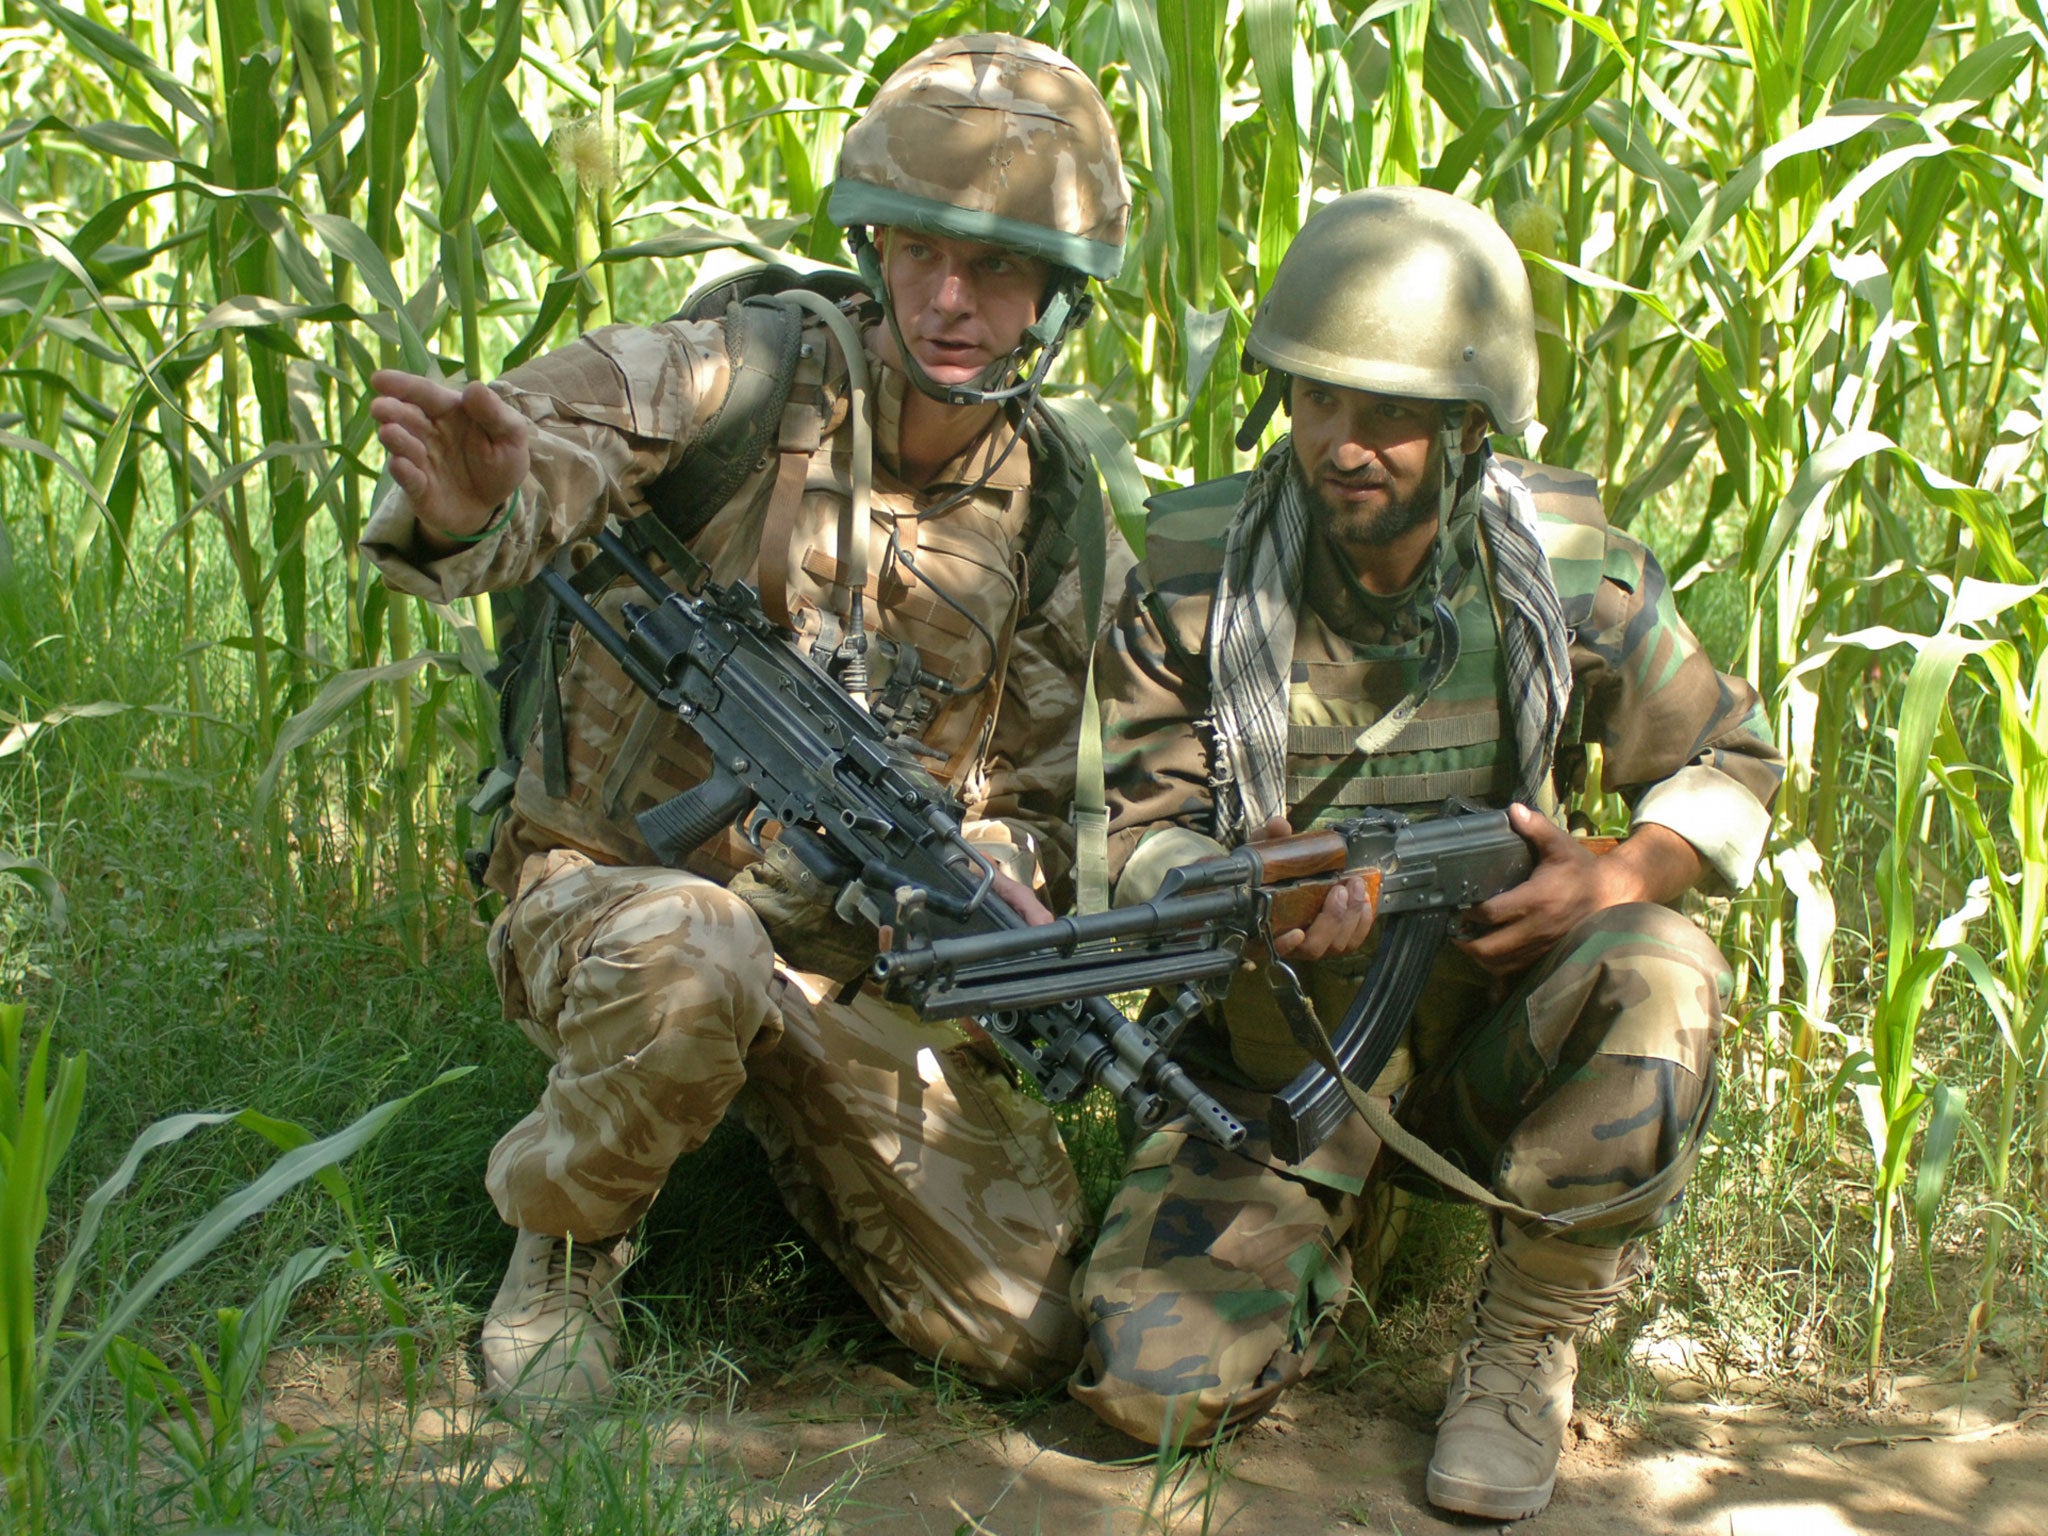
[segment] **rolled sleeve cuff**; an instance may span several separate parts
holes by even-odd
[[[420,546],[417,521],[405,492],[394,485],[373,509],[364,530],[360,546],[390,587],[401,592],[443,604],[487,590],[510,517],[500,515],[496,526],[480,540],[440,556],[427,555]],[[530,480],[518,495],[536,495],[537,489]]]
[[[1720,887],[1728,893],[1740,892],[1750,882],[1767,840],[1771,823],[1770,813],[1746,787],[1714,768],[1694,763],[1646,791],[1635,807],[1631,825],[1658,824],[1682,837],[1694,848]]]
[[[1128,859],[1116,884],[1113,904],[1119,907],[1133,905],[1152,899],[1169,870],[1204,859],[1224,855],[1228,850],[1215,839],[1183,827],[1165,826],[1146,834]]]

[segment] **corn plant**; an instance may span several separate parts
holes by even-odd
[[[47,1512],[46,1440],[61,1411],[91,1372],[119,1345],[122,1372],[138,1390],[161,1382],[144,1351],[121,1341],[123,1333],[166,1286],[211,1254],[235,1228],[308,1180],[339,1187],[338,1165],[367,1143],[420,1094],[463,1075],[467,1068],[445,1073],[425,1088],[377,1106],[340,1131],[321,1139],[252,1111],[180,1114],[159,1120],[137,1137],[116,1169],[84,1203],[62,1260],[40,1285],[37,1258],[49,1225],[49,1189],[72,1142],[86,1094],[86,1062],[74,1054],[52,1064],[47,1028],[23,1062],[23,1008],[0,1004],[0,1067],[7,1075],[7,1091],[0,1094],[0,1158],[6,1177],[0,1210],[0,1345],[5,1367],[0,1373],[0,1464],[12,1529],[40,1532]],[[293,1145],[259,1175],[204,1214],[127,1288],[109,1299],[96,1325],[82,1337],[68,1333],[64,1323],[108,1207],[129,1188],[145,1156],[204,1128],[236,1122]],[[253,1319],[223,1322],[221,1364],[208,1388],[220,1400],[211,1439],[194,1442],[195,1466],[213,1480],[204,1497],[231,1502],[245,1486],[254,1443],[234,1430],[245,1395],[290,1295],[333,1255],[324,1249],[293,1263],[259,1299]],[[173,1421],[181,1422],[173,1402],[156,1388]]]
[[[125,1338],[114,1339],[106,1359],[134,1410],[159,1426],[183,1491],[197,1517],[226,1527],[251,1521],[266,1451],[264,1419],[249,1409],[262,1390],[261,1373],[295,1295],[342,1254],[337,1247],[316,1247],[300,1251],[264,1283],[249,1308],[225,1307],[215,1311],[213,1359],[195,1344],[187,1353],[200,1389],[196,1396],[158,1354]]]
[[[1964,828],[1985,875],[1982,883],[1997,946],[1989,959],[1972,944],[1956,951],[1996,1026],[1998,1074],[1991,1124],[1985,1137],[1989,1214],[1980,1280],[1961,1352],[1965,1376],[1975,1374],[1976,1345],[1996,1303],[2012,1222],[2009,1205],[2015,1142],[2032,1112],[2022,1156],[2032,1165],[2032,1187],[2024,1194],[2037,1208],[2048,1203],[2048,988],[2043,985],[2044,939],[2048,939],[2048,644],[2048,613],[2038,599],[2015,606],[2018,622],[1974,658],[1993,681],[2000,757],[1988,767],[1973,763],[1953,730],[1937,746],[1939,778],[1953,812]],[[1989,783],[2001,783],[2006,799],[2008,840],[1998,838],[1985,814],[1982,794]]]
[[[2015,1029],[2012,1004],[2032,993],[2040,933],[2026,930],[2025,872],[2017,909],[2004,885],[1997,850],[1973,793],[1984,771],[1963,759],[1948,700],[1955,675],[1972,657],[2019,690],[2004,704],[2001,739],[2010,738],[2011,803],[2017,815],[2039,808],[2039,747],[2028,733],[2030,698],[2017,671],[2017,652],[2010,640],[1968,635],[2016,608],[2022,624],[2038,628],[2038,584],[1998,584],[1965,579],[1956,590],[1939,631],[1923,636],[1880,627],[1834,638],[1801,665],[1804,672],[1825,669],[1839,652],[1903,647],[1914,652],[1893,735],[1891,833],[1876,869],[1885,961],[1866,1036],[1852,1038],[1842,1074],[1852,1085],[1873,1156],[1871,1277],[1866,1324],[1868,1390],[1878,1393],[1884,1331],[1895,1267],[1897,1219],[1909,1175],[1908,1157],[1925,1116],[1929,1118],[1912,1200],[1924,1250],[1963,1114],[1963,1098],[1950,1085],[1930,1082],[1918,1054],[1921,1025],[1938,979],[1960,958],[2000,1023],[2013,1060],[2013,1093],[2032,1071],[2023,1013]],[[1926,851],[1938,792],[1945,790],[1990,874],[1970,887],[1960,908],[1934,922],[1924,918]],[[2005,945],[2005,975],[1995,975],[1966,935],[1970,923],[1996,908]],[[1965,1355],[1993,1292],[2002,1232],[1995,1225]],[[1999,1133],[1986,1147],[2011,1139],[2014,1105],[2000,1095]],[[1994,1188],[2002,1196],[2008,1168],[2002,1150],[1990,1155]],[[2019,836],[2022,862],[2048,833],[2031,828]]]
[[[25,1064],[22,1058],[24,1010],[19,1004],[0,1004],[0,1071],[6,1075],[6,1092],[0,1092],[0,1170],[6,1181],[0,1199],[0,1345],[0,1482],[4,1487],[11,1526],[38,1527],[42,1518],[46,1473],[41,1436],[48,1369],[47,1336],[36,1317],[37,1260],[49,1223],[49,1190],[72,1143],[82,1105],[86,1072],[84,1060],[74,1054],[57,1061],[53,1076],[48,1029],[37,1038]]]

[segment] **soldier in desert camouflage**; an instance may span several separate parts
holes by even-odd
[[[862,665],[877,690],[914,647],[925,675],[904,703],[931,765],[971,809],[970,834],[1007,874],[998,889],[1029,918],[1071,864],[1067,821],[1082,682],[1100,616],[1083,612],[1070,516],[1100,516],[1100,499],[1054,508],[1036,411],[1042,367],[1086,309],[1086,285],[1118,270],[1130,203],[1112,125],[1093,82],[1057,52],[1010,36],[972,36],[934,45],[893,74],[846,137],[827,211],[849,234],[874,293],[805,323],[784,402],[723,501],[664,479],[738,392],[734,328],[747,317],[603,328],[494,382],[456,390],[407,374],[378,374],[374,409],[396,487],[371,518],[363,545],[393,588],[438,601],[523,584],[607,520],[668,519],[717,581],[750,580],[815,655],[837,655],[872,626]],[[1086,1216],[1053,1119],[954,1027],[930,1025],[866,992],[838,1001],[872,953],[872,937],[835,917],[831,893],[773,842],[763,862],[732,835],[699,851],[688,871],[658,867],[632,817],[706,776],[695,736],[640,695],[604,651],[580,635],[561,667],[558,720],[527,751],[485,878],[508,901],[488,945],[505,1010],[553,1063],[539,1106],[497,1144],[485,1182],[518,1239],[481,1337],[489,1387],[531,1397],[600,1396],[613,1379],[625,1243],[678,1157],[700,1145],[733,1102],[765,1148],[787,1204],[903,1342],[982,1381],[1020,1389],[1059,1381],[1081,1349],[1068,1292]],[[872,515],[857,531],[851,514],[866,431],[872,431]]]
[[[1292,427],[1251,474],[1154,499],[1145,554],[1098,655],[1117,901],[1144,900],[1177,863],[1379,805],[1425,815],[1453,796],[1507,806],[1538,861],[1531,879],[1470,913],[1468,934],[1441,954],[1405,1045],[1372,1092],[1395,1097],[1398,1123],[1491,1194],[1495,1243],[1456,1365],[1426,1485],[1439,1506],[1505,1520],[1532,1514],[1550,1498],[1576,1371],[1574,1338],[1637,1272],[1639,1241],[1674,1211],[1715,1101],[1715,1046],[1731,976],[1719,952],[1672,904],[1688,889],[1739,890],[1762,850],[1780,769],[1751,689],[1716,671],[1676,613],[1667,580],[1647,548],[1606,524],[1591,480],[1492,456],[1487,432],[1522,433],[1534,412],[1537,366],[1529,286],[1515,246],[1488,216],[1441,192],[1388,188],[1343,196],[1314,215],[1286,255],[1252,325],[1244,366],[1267,374],[1244,447],[1283,401]],[[1264,1412],[1309,1369],[1349,1288],[1379,1137],[1356,1115],[1299,1168],[1274,1165],[1264,1141],[1263,1100],[1308,1061],[1259,978],[1243,977],[1193,1036],[1191,1069],[1247,1121],[1252,1138],[1234,1154],[1173,1123],[1138,1144],[1076,1292],[1090,1336],[1072,1391],[1108,1422],[1141,1439],[1197,1445]],[[1334,890],[1311,925],[1275,939],[1325,1018],[1341,1013],[1367,959],[1372,909],[1355,881]],[[1605,783],[1632,803],[1631,835],[1596,859],[1552,819],[1597,744]]]

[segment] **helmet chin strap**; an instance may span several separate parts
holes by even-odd
[[[1458,402],[1444,406],[1439,442],[1443,452],[1443,470],[1439,491],[1439,529],[1448,529],[1454,511],[1462,493],[1465,472],[1469,457],[1463,446],[1464,430],[1471,406],[1469,402]]]
[[[860,274],[879,300],[906,377],[923,395],[953,406],[999,405],[1022,399],[1028,410],[1069,332],[1086,320],[1093,308],[1093,299],[1084,291],[1086,278],[1064,269],[1054,281],[1052,296],[1043,313],[1024,333],[1016,350],[991,364],[973,384],[945,384],[934,379],[922,368],[904,337],[874,242],[865,226],[848,230]],[[1028,373],[1020,377],[1023,359],[1035,346],[1037,354]]]
[[[1291,376],[1277,369],[1268,367],[1260,393],[1235,436],[1236,447],[1241,451],[1249,452],[1255,449],[1268,423],[1285,396]]]

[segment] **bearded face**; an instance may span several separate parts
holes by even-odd
[[[1322,524],[1338,546],[1366,551],[1385,547],[1437,519],[1444,468],[1441,404],[1376,394],[1296,378],[1292,385],[1292,439],[1297,469]]]

